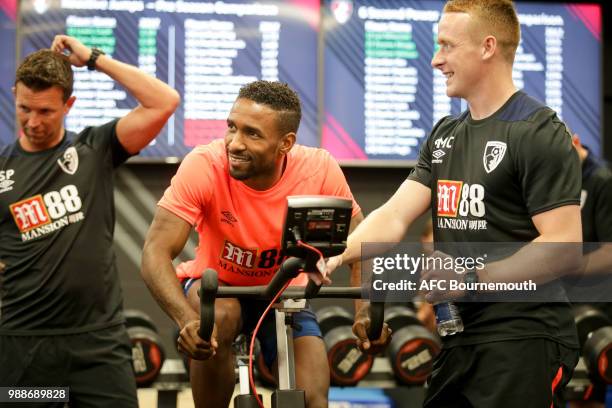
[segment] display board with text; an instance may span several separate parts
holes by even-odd
[[[446,115],[456,115],[468,108],[463,100],[446,97],[446,78],[429,64],[436,49],[437,24],[444,4],[442,0],[405,0],[385,1],[363,0],[303,0],[251,2],[231,0],[214,2],[178,0],[21,0],[19,11],[21,27],[17,46],[22,56],[39,48],[48,47],[56,33],[70,34],[118,59],[136,65],[179,90],[181,105],[158,137],[140,156],[146,159],[161,160],[181,158],[196,145],[224,136],[226,119],[240,86],[256,79],[282,80],[298,91],[303,105],[303,118],[298,135],[298,143],[327,148],[342,164],[405,166],[415,163],[420,147],[436,122]],[[592,4],[516,2],[522,33],[513,71],[516,86],[553,108],[597,156],[601,155],[602,126],[601,5]],[[66,128],[76,131],[126,114],[137,102],[106,75],[81,68],[75,71],[75,92],[77,102],[67,118]],[[15,63],[4,58],[0,63],[4,79],[0,101],[8,107],[0,112],[0,144],[14,138],[14,112],[10,93]],[[14,23],[7,15],[16,15],[16,7],[0,10],[0,30],[12,24],[14,37]],[[16,0],[0,0],[0,4],[17,4]],[[2,42],[1,47],[12,47],[12,41]]]
[[[446,78],[430,64],[437,46],[437,25],[444,1],[361,1],[327,0],[322,10],[325,39],[324,62],[324,112],[322,120],[322,146],[330,150],[335,157],[346,164],[404,165],[417,159],[419,148],[437,121],[447,115],[457,115],[467,107],[464,101],[446,96]],[[522,34],[515,61],[513,75],[516,86],[556,110],[561,117],[598,156],[601,150],[601,5],[585,4],[516,2]]]
[[[317,114],[317,43],[320,11],[319,0],[263,1],[254,2],[240,1],[101,0],[63,0],[55,2],[24,0],[21,4],[21,52],[25,55],[37,49],[49,46],[55,34],[65,33],[76,37],[90,47],[97,47],[114,58],[137,66],[171,85],[181,93],[182,103],[155,141],[141,153],[141,157],[157,159],[183,156],[194,146],[223,136],[226,128],[226,118],[241,86],[256,79],[279,80],[287,83],[299,93],[302,102],[303,116],[297,140],[304,145],[319,145]],[[87,126],[99,124],[124,115],[136,105],[134,98],[105,74],[81,68],[75,70],[75,93],[77,100],[66,120],[67,129],[77,131]]]

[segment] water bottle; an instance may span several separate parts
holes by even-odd
[[[447,336],[462,332],[464,329],[463,323],[457,307],[454,303],[451,302],[435,303],[434,308],[438,333],[442,336]]]

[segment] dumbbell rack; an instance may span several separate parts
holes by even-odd
[[[388,358],[380,356],[375,358],[373,367],[369,374],[361,381],[356,386],[361,389],[363,388],[383,390],[393,398],[395,408],[413,408],[420,407],[423,401],[424,393],[422,386],[413,386],[399,385],[396,381],[392,373]],[[181,392],[190,388],[189,380],[181,359],[166,359],[159,376],[154,383],[149,386],[149,389],[153,389],[157,391],[157,404],[148,406],[155,406],[159,408],[176,408],[178,404],[178,397]],[[344,387],[341,389],[349,389]]]

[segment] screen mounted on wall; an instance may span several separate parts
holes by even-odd
[[[317,114],[317,45],[320,9],[319,0],[259,1],[115,0],[23,0],[21,4],[21,54],[25,55],[38,49],[49,47],[55,34],[64,33],[77,37],[88,46],[98,47],[114,58],[135,65],[166,82],[179,91],[182,103],[155,141],[140,154],[146,159],[180,158],[195,146],[223,136],[226,128],[226,118],[241,85],[259,79],[285,81],[299,93],[302,102],[303,116],[298,135],[299,144],[319,145]],[[66,128],[77,131],[89,125],[99,124],[124,115],[136,105],[136,101],[106,75],[84,69],[75,70],[75,93],[77,100],[66,120]]]
[[[437,25],[444,1],[368,1],[326,0],[322,10],[325,39],[324,60],[324,109],[322,121],[322,146],[330,150],[335,157],[346,164],[404,165],[415,162],[420,147],[436,122],[444,116],[458,114],[466,109],[465,101],[446,97],[445,77],[430,65],[436,45]],[[516,86],[556,110],[561,117],[597,155],[601,154],[601,11],[600,5],[583,4],[515,2],[521,24],[522,38],[516,56],[513,75]]]

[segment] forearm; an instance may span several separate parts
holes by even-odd
[[[581,268],[583,263],[582,252],[582,231],[579,205],[567,205],[543,212],[531,217],[540,235],[530,243],[506,259],[488,264],[484,270],[478,273],[480,280],[484,282],[522,282],[530,279],[536,284],[548,282],[569,274],[576,274]]]
[[[406,180],[386,203],[368,215],[349,236],[347,242],[347,248],[342,257],[342,263],[347,264],[377,255],[377,253],[362,254],[362,243],[370,242],[391,243],[397,243],[402,240],[411,224],[431,206],[431,189],[415,181]],[[388,249],[388,245],[384,249]]]
[[[194,320],[199,319],[199,314],[190,306],[177,278],[172,264],[171,257],[159,255],[159,252],[145,245],[143,252],[141,271],[141,275],[150,291],[157,302],[165,312],[179,327],[183,327],[185,323]]]
[[[584,270],[580,271],[585,275],[600,275],[612,273],[612,243],[601,243],[601,246],[597,249],[584,256]]]
[[[179,99],[178,94],[175,90],[165,83],[156,78],[133,66],[114,59],[102,54],[96,61],[96,70],[106,74],[121,85],[135,98],[143,108],[167,112],[169,116],[174,110],[175,106]]]
[[[134,97],[138,100],[139,104],[126,115],[119,119],[116,129],[117,137],[122,146],[128,153],[135,154],[148,145],[153,138],[159,133],[180,102],[180,98],[177,92],[168,85],[133,66],[123,63],[105,55],[99,55],[95,62],[95,69],[107,75],[122,86]],[[88,63],[93,51],[73,37],[64,35],[56,35],[50,48],[59,53],[68,52],[68,58],[73,66],[81,67]]]
[[[402,221],[399,215],[394,212],[392,207],[385,204],[368,215],[364,220],[347,239],[347,247],[342,257],[342,264],[350,264],[358,261],[362,259],[362,255],[367,258],[376,254],[362,254],[362,243],[397,243],[403,238],[409,225],[405,225]]]
[[[581,243],[552,243],[540,242],[536,240],[505,259],[487,264],[482,272],[478,272],[479,281],[487,283],[503,283],[531,281],[537,284],[543,284],[554,280],[566,275],[575,274],[582,268]]]

